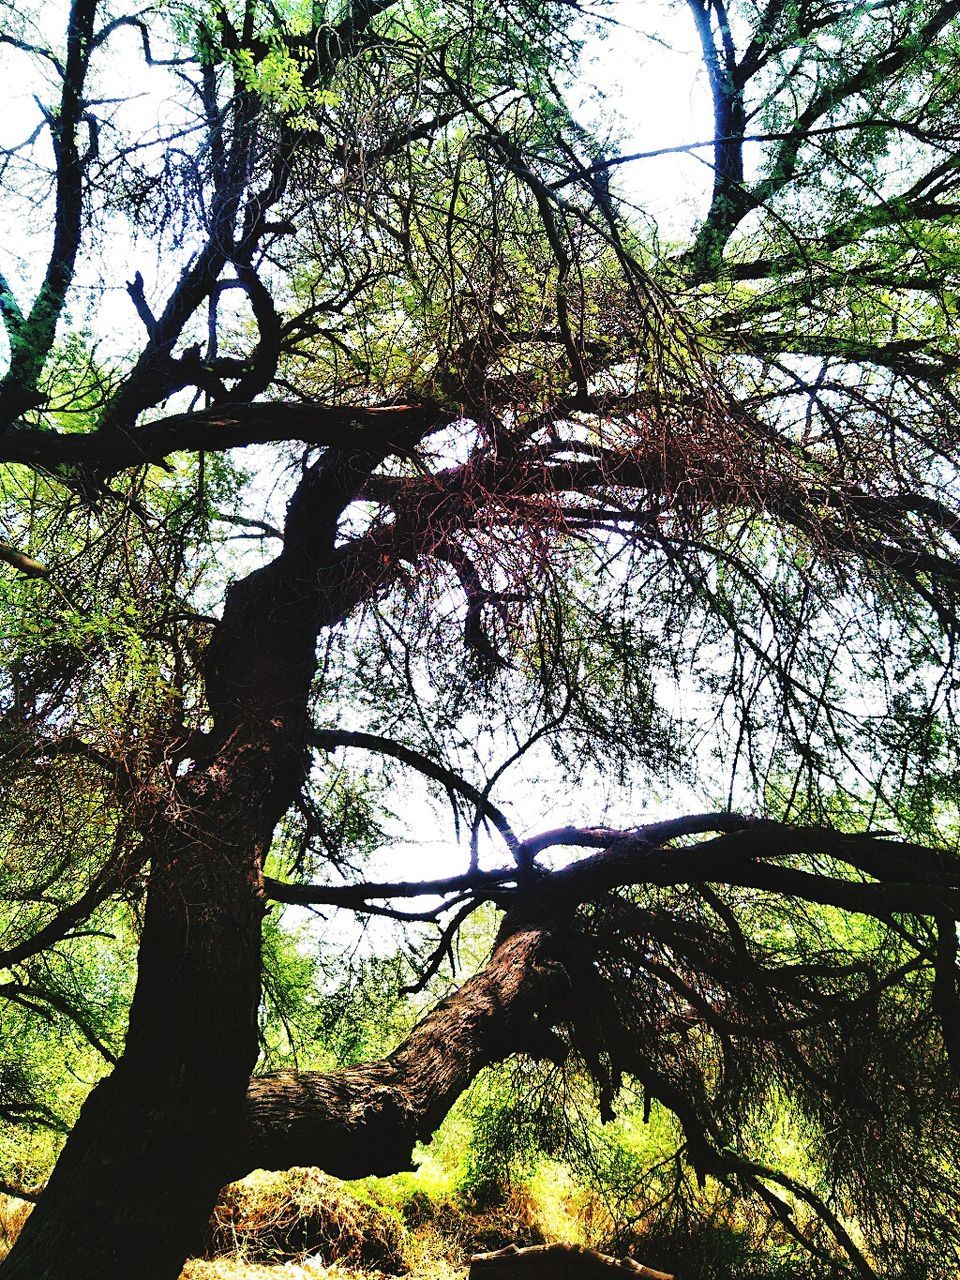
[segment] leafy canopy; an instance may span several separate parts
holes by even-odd
[[[957,991],[957,566],[958,6],[952,1],[687,3],[713,110],[714,140],[677,151],[706,159],[708,179],[689,237],[676,244],[632,208],[618,141],[575,119],[579,50],[597,29],[620,41],[616,6],[556,0],[356,0],[352,3],[110,6],[75,0],[70,9],[0,5],[2,54],[37,90],[33,132],[0,154],[5,224],[46,227],[49,258],[41,268],[9,240],[0,278],[6,364],[0,387],[3,636],[0,1005],[5,1042],[26,1048],[0,1058],[4,1173],[32,1182],[42,1170],[12,1135],[69,1122],[49,1101],[66,1069],[88,1080],[118,1055],[148,868],[138,852],[157,812],[167,817],[237,724],[223,621],[245,588],[302,554],[317,587],[318,662],[308,706],[315,761],[269,855],[267,896],[399,919],[414,941],[421,987],[435,979],[462,923],[483,902],[550,931],[575,998],[552,1031],[589,1073],[605,1116],[628,1079],[674,1118],[680,1153],[699,1175],[756,1200],[828,1266],[903,1276],[958,1248],[955,1187],[960,1020]],[[427,906],[410,905],[376,856],[409,807],[411,766],[451,801],[464,841]],[[329,1027],[307,996],[315,968],[273,921],[265,936],[264,1052],[271,1067],[304,1038],[317,1058]],[[338,503],[328,558],[310,560],[300,514],[310,480],[325,476]],[[712,819],[636,832],[638,816],[676,795],[698,795],[721,811]],[[782,1170],[765,1137],[784,1109],[806,1150],[803,1178]],[[557,798],[577,831],[539,840],[528,833]],[[247,699],[261,686],[254,617]],[[395,981],[387,961],[370,979],[378,993]],[[377,770],[355,764],[354,747],[378,754]]]

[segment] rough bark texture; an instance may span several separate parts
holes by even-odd
[[[133,1258],[139,1280],[174,1280],[208,1216],[220,1187],[232,1177],[237,1164],[244,1099],[256,1057],[263,906],[262,863],[277,823],[296,797],[305,773],[309,689],[315,666],[316,632],[337,608],[336,583],[324,593],[324,568],[332,562],[338,514],[381,455],[330,453],[305,474],[288,509],[283,551],[275,560],[233,585],[207,656],[206,685],[214,726],[202,760],[140,819],[150,880],[126,1045],[116,1069],[90,1095],[34,1213],[2,1268],[6,1280],[127,1280]]]
[[[550,936],[537,929],[519,931],[500,943],[487,967],[426,1016],[394,1053],[381,1060],[330,1073],[284,1071],[252,1080],[247,1095],[243,1148],[233,1176],[240,1177],[254,1167],[285,1168],[295,1165],[315,1165],[342,1179],[388,1174],[410,1167],[414,1144],[430,1137],[457,1098],[484,1067],[522,1050],[548,1057],[563,1051],[559,1041],[549,1031],[550,1012],[560,1015],[569,986],[562,966],[550,957]]]
[[[228,1170],[243,1099],[256,1056],[262,902],[259,893],[259,868],[274,826],[285,806],[293,767],[266,737],[256,748],[249,740],[237,744],[179,794],[194,804],[187,823],[161,822],[149,845],[152,867],[136,987],[125,1050],[117,1067],[90,1095],[38,1206],[4,1266],[4,1280],[126,1276],[135,1257],[139,1276],[175,1276]]]
[[[486,967],[422,1019],[396,1051],[382,1060],[335,1072],[283,1072],[247,1081],[255,1050],[256,969],[247,951],[253,946],[258,960],[260,901],[256,893],[229,894],[237,880],[228,866],[218,886],[186,880],[205,907],[205,925],[214,927],[218,945],[189,947],[191,913],[182,860],[171,880],[160,876],[150,887],[155,896],[167,882],[172,887],[156,913],[168,928],[175,913],[172,902],[181,890],[181,933],[145,929],[153,943],[142,961],[136,999],[162,1000],[158,1024],[141,1016],[118,1068],[90,1097],[37,1210],[28,1221],[6,1266],[11,1276],[66,1277],[129,1275],[130,1258],[137,1257],[137,1277],[175,1274],[197,1238],[197,1219],[207,1213],[221,1185],[256,1168],[314,1165],[342,1178],[387,1174],[409,1167],[415,1142],[429,1138],[456,1099],[484,1067],[519,1051],[558,1056],[566,1050],[549,1025],[563,1017],[570,986],[548,930],[522,928],[500,942]],[[247,1089],[240,1140],[235,1142],[237,1099]],[[184,1040],[199,1051],[189,1071],[183,1068]],[[109,1209],[115,1225],[108,1239],[97,1232]],[[76,1242],[96,1236],[79,1256]],[[50,1239],[58,1243],[59,1258],[50,1259]],[[222,908],[212,920],[209,904],[216,900]],[[221,837],[217,845],[226,865],[227,848]]]

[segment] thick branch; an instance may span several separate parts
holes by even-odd
[[[341,1178],[382,1175],[409,1168],[414,1144],[431,1136],[457,1098],[483,1068],[522,1050],[538,1056],[552,1056],[562,1049],[560,1040],[548,1032],[545,1010],[561,1010],[568,983],[564,971],[549,955],[549,935],[536,929],[515,933],[500,944],[486,967],[425,1017],[395,1052],[381,1060],[328,1073],[286,1071],[253,1079],[248,1092],[243,1152],[235,1174],[240,1177],[254,1167],[285,1168],[295,1165],[316,1165]]]
[[[450,417],[433,405],[332,406],[292,403],[230,404],[207,410],[174,415],[123,432],[102,428],[86,433],[65,433],[49,430],[22,429],[9,431],[0,440],[0,462],[17,462],[49,470],[61,466],[80,466],[106,477],[130,467],[161,462],[178,451],[219,452],[255,444],[297,440],[309,445],[360,448],[395,445],[400,450],[427,431],[448,421]]]
[[[27,318],[11,330],[11,356],[9,370],[0,383],[0,423],[13,418],[36,402],[38,381],[55,336],[57,326],[73,276],[80,242],[83,205],[83,182],[87,158],[80,156],[76,135],[85,112],[83,93],[89,62],[97,0],[73,0],[67,32],[67,53],[60,101],[56,110],[43,109],[52,135],[55,160],[55,203],[53,244],[43,281]]]
[[[730,234],[752,203],[744,185],[743,138],[745,130],[745,113],[742,84],[737,81],[735,53],[726,13],[721,0],[704,3],[699,0],[687,0],[697,28],[712,94],[714,118],[714,185],[710,208],[690,255],[699,272],[710,275],[722,257],[723,247]],[[712,14],[716,14],[721,46],[719,50],[711,19]]]
[[[47,568],[28,555],[5,543],[0,543],[0,561],[7,563],[28,577],[37,578],[43,578],[47,576]]]
[[[582,904],[599,901],[621,886],[709,883],[752,886],[885,919],[899,912],[960,915],[950,886],[957,876],[951,859],[932,850],[868,836],[849,836],[814,828],[799,828],[722,813],[689,816],[622,833],[599,828],[563,828],[527,842],[533,852],[559,843],[604,846],[578,862],[511,890],[503,873],[479,874],[416,886],[403,884],[356,887],[363,895],[388,897],[461,888],[481,894],[493,888],[516,904],[505,918],[501,939],[488,966],[422,1020],[394,1054],[375,1062],[330,1073],[283,1072],[253,1080],[248,1094],[244,1158],[236,1176],[253,1167],[316,1164],[341,1178],[383,1174],[407,1167],[414,1143],[429,1137],[454,1101],[482,1068],[520,1051],[561,1061],[568,1044],[551,1027],[580,1018],[584,991],[571,1001],[569,990],[584,966],[575,959],[580,944],[564,930]],[[849,865],[892,879],[869,883],[800,871],[768,860],[815,849]],[[334,901],[337,890],[304,890],[303,898],[277,887],[283,900]],[[687,1104],[674,1087],[656,1094],[681,1117]],[[670,841],[713,832],[721,833],[701,843],[669,849]],[[912,884],[898,877],[911,861],[916,875]],[[942,966],[953,984],[953,952]]]

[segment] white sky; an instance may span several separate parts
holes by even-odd
[[[647,152],[708,140],[712,135],[712,108],[693,21],[685,0],[619,0],[610,13],[617,23],[605,38],[589,40],[583,51],[583,76],[587,86],[596,86],[604,95],[604,108],[596,112],[596,128],[601,134],[605,125],[619,135],[619,154]],[[656,221],[662,237],[682,240],[705,211],[713,179],[712,169],[696,156],[712,159],[709,149],[698,153],[654,157],[619,167],[611,177],[615,188]]]
[[[711,132],[710,102],[693,23],[684,0],[619,0],[608,13],[619,25],[606,24],[607,38],[588,37],[583,52],[583,102],[576,113],[602,137],[610,136],[610,154],[652,151],[709,139]],[[614,188],[638,207],[666,240],[682,240],[705,210],[712,179],[709,149],[693,153],[655,157],[619,167],[611,174]],[[177,85],[165,69],[144,66],[137,33],[125,29],[110,39],[110,64],[93,81],[92,90],[111,97],[130,96],[123,114],[148,136],[170,114],[166,103]],[[111,246],[108,279],[77,279],[75,308],[82,314],[85,294],[92,301],[92,326],[108,347],[128,343],[130,331],[138,325],[123,283],[138,268],[145,275],[148,297],[154,266],[149,248],[122,241],[119,227],[117,239]],[[3,109],[0,113],[0,146],[13,146],[30,136],[40,120],[37,99],[52,105],[57,96],[54,72],[31,58],[9,47],[0,49],[0,79]],[[34,225],[0,205],[0,268],[22,303],[28,305],[45,263],[52,228]],[[68,6],[62,2],[38,6],[37,31],[27,31],[27,38],[59,46]],[[36,160],[48,164],[49,142],[44,132]],[[97,110],[106,117],[113,108],[105,105]]]
[[[712,123],[708,89],[702,70],[693,21],[683,0],[621,0],[611,13],[619,23],[604,39],[588,38],[583,55],[582,120],[610,140],[610,154],[657,150],[710,138]],[[682,240],[705,209],[712,181],[709,150],[693,154],[664,156],[619,167],[612,175],[613,186],[655,222],[663,239]],[[410,842],[398,841],[381,859],[383,875],[421,877],[450,874],[463,868],[467,850],[454,854],[450,842],[452,827],[440,808],[429,803],[422,781],[411,777],[403,812]],[[151,258],[120,239],[109,247],[112,291],[104,295],[97,281],[86,282],[98,306],[92,318],[95,333],[103,335],[107,349],[140,341],[139,326],[123,284],[139,267],[150,282]],[[561,788],[526,788],[510,773],[494,799],[511,798],[511,813],[521,834],[570,821],[602,819],[602,799],[595,787],[573,796]],[[34,93],[49,103],[56,99],[53,87],[36,80],[36,63],[9,49],[0,49],[0,81],[3,85],[0,145],[18,144],[34,130],[39,119]],[[0,269],[27,306],[48,254],[50,227],[23,224],[0,215]],[[110,47],[114,52],[110,72],[121,84],[120,92],[140,94],[133,109],[142,114],[144,132],[166,113],[162,96],[173,83],[166,72],[144,68],[137,35],[125,31]],[[66,4],[42,5],[40,23],[52,42],[63,28]],[[606,817],[627,825],[664,815],[655,800],[641,813],[629,807]],[[681,798],[675,795],[669,811],[674,812]],[[118,93],[115,83],[106,92]]]

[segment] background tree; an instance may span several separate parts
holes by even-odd
[[[58,35],[48,5],[34,17],[4,5],[3,45],[37,84],[37,128],[3,155],[8,220],[48,228],[46,266],[15,262],[0,283],[8,362],[0,387],[4,541],[4,1019],[28,1011],[113,1067],[89,1096],[3,1274],[44,1277],[175,1276],[222,1183],[256,1165],[316,1164],[343,1176],[397,1169],[482,1067],[517,1053],[587,1065],[606,1116],[626,1076],[676,1117],[692,1168],[758,1199],[817,1254],[864,1276],[918,1267],[956,1247],[958,865],[955,852],[957,563],[955,495],[957,4],[690,6],[714,105],[713,195],[685,245],[661,244],[616,196],[622,157],[575,122],[568,105],[579,40],[609,11],[544,0],[122,8],[75,0]],[[255,1075],[265,909],[272,900],[440,925],[428,979],[472,910],[492,901],[503,915],[490,962],[417,1026],[388,1058],[334,1072]],[[448,793],[468,849],[441,879],[376,882],[362,866],[377,831],[362,779],[339,766],[341,751],[373,753]],[[504,791],[508,769],[545,772],[551,791],[598,777],[658,792],[704,790],[716,812],[636,825],[570,800],[579,824],[518,835]],[[791,1098],[819,1174],[811,1186],[758,1158],[759,1134],[781,1096]],[[3,1119],[57,1125],[36,1085],[5,1066]],[[122,1046],[115,1038],[133,936],[137,967]],[[242,471],[230,450],[260,445]],[[257,545],[231,559],[236,530]],[[271,474],[286,503],[265,500]]]

